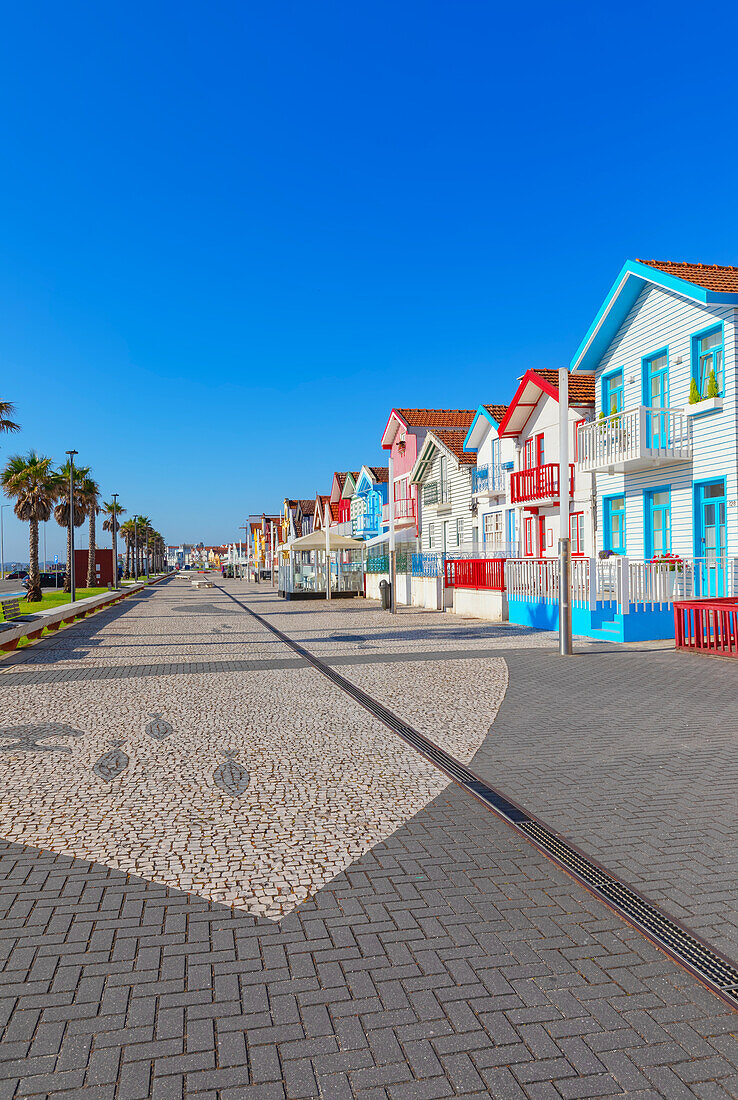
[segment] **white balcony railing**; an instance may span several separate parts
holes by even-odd
[[[643,609],[652,610],[672,607],[675,600],[704,599],[727,596],[738,597],[738,558],[680,558],[673,566],[653,561],[631,560],[618,555],[605,559],[573,558],[571,562],[571,606],[594,608],[598,604],[609,605],[624,614]],[[508,559],[506,563],[506,586],[509,599],[553,603],[558,601],[559,587],[559,559]]]
[[[690,461],[692,456],[691,420],[682,410],[651,408],[642,405],[581,425],[578,430],[577,468],[583,473],[610,469],[617,471],[633,470],[672,463]]]

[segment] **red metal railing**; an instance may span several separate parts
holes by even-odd
[[[417,503],[415,498],[394,499],[394,512],[395,524],[398,521],[408,520],[417,521]],[[383,523],[389,523],[389,504],[383,504]]]
[[[732,597],[716,597],[703,600],[679,601],[674,603],[675,629],[675,641],[676,649],[738,658],[738,600]]]
[[[516,472],[511,475],[511,502],[516,503],[534,500],[551,499],[559,497],[560,467],[558,463],[549,463]],[[573,496],[574,486],[574,467],[572,463],[569,467],[569,495]]]
[[[459,560],[446,560],[445,565],[445,586],[453,588],[466,588],[505,591],[505,559],[461,559]]]

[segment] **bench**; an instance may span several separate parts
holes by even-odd
[[[19,622],[30,622],[35,621],[36,616],[32,615],[21,615],[18,597],[10,597],[5,599],[0,599],[0,608],[2,611],[3,617],[6,622],[16,621]]]

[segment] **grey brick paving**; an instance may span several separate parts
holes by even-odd
[[[361,1097],[376,1100],[433,1097],[555,1098],[592,1096],[727,1097],[737,1094],[736,1015],[464,793],[450,785],[432,803],[277,924],[103,866],[0,841],[0,1097],[215,1098]],[[79,625],[76,646],[107,629],[93,618]],[[508,652],[512,692],[515,688],[515,660],[530,660],[541,677],[531,651]],[[506,702],[495,726],[510,722]]]

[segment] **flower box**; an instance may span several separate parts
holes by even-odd
[[[692,417],[723,410],[723,397],[715,397],[713,398],[706,398],[700,401],[686,406],[685,411],[686,415]]]

